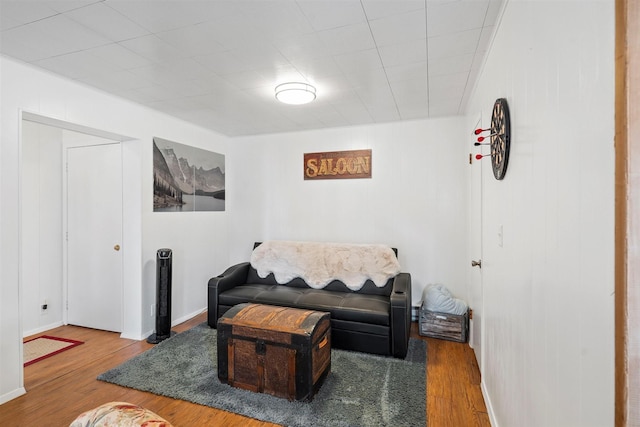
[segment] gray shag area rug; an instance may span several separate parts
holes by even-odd
[[[413,427],[426,425],[426,346],[424,341],[411,339],[409,353],[405,360],[333,349],[331,370],[312,402],[293,402],[265,394],[252,392],[232,387],[219,381],[217,375],[217,331],[204,323],[162,342],[151,349],[98,376],[99,380],[220,409],[261,420],[288,426],[337,426],[341,427],[368,426],[408,426]]]

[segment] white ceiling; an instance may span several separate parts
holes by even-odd
[[[0,0],[0,53],[224,134],[232,136],[398,121],[458,114],[462,113],[492,35],[496,18],[504,0]],[[309,82],[317,87],[317,98],[313,103],[301,106],[280,105],[274,98],[274,86],[285,81]]]

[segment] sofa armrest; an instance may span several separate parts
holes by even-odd
[[[411,305],[412,301],[411,288],[411,277],[409,273],[400,273],[394,278],[392,291],[390,296],[391,308],[391,352],[394,357],[400,358],[404,358],[407,354],[411,323]]]
[[[244,262],[230,267],[224,272],[221,275],[211,278],[208,283],[208,325],[213,328],[216,328],[218,317],[218,298],[220,293],[239,285],[246,283],[246,281],[250,265],[250,262]]]

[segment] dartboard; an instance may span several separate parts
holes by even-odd
[[[491,123],[491,138],[490,136],[491,159],[494,177],[498,180],[503,180],[506,173],[508,164],[510,147],[510,118],[508,105],[506,99],[500,98],[495,101],[492,114]]]

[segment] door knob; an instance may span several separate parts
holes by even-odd
[[[116,244],[114,247],[115,252],[116,251],[119,251],[120,249],[120,245]]]
[[[480,260],[477,261],[473,260],[471,262],[471,266],[474,267],[478,266],[476,267],[482,268],[482,261]]]

